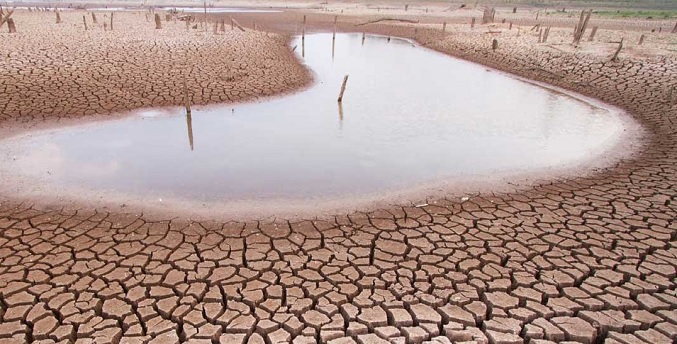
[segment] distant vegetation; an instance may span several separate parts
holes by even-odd
[[[677,18],[677,11],[663,10],[627,10],[608,10],[594,11],[594,13],[603,16],[615,17],[626,18],[641,18],[658,19],[662,19]]]

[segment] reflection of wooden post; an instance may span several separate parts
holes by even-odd
[[[617,49],[612,58],[611,61],[618,61],[618,56],[623,46],[623,41],[624,39],[622,38]]]
[[[588,41],[593,41],[596,34],[598,30],[598,27],[596,26],[595,25],[592,29],[591,33],[589,37]]]
[[[337,26],[337,16],[335,16],[334,21],[333,35],[332,38],[334,41],[336,32]]]
[[[154,17],[155,23],[155,29],[162,29],[162,24],[160,15],[157,12]]]
[[[184,76],[183,84],[184,98],[184,103],[186,111],[186,112],[189,116],[191,113],[191,108],[190,99],[188,91],[187,82],[187,77]]]
[[[190,112],[187,112],[186,116],[188,135],[189,141],[189,145],[192,152],[194,149],[194,143],[192,125],[192,116]]]
[[[86,21],[86,17],[87,16],[83,15],[83,19],[84,29],[85,31],[88,30],[87,24]]]
[[[363,46],[365,39],[365,33],[363,30],[362,38],[362,42],[361,42]]]
[[[348,78],[348,75],[345,75],[343,80],[342,84],[338,98],[338,101],[339,103],[342,102],[343,96],[345,91]]]

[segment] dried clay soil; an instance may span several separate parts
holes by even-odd
[[[553,29],[548,43],[537,45],[537,34],[525,24],[519,35],[506,24],[486,25],[449,24],[443,34],[441,23],[363,25],[363,17],[340,17],[339,29],[411,37],[429,48],[592,96],[625,109],[648,130],[643,152],[589,177],[550,181],[516,193],[482,194],[465,199],[438,199],[420,207],[401,206],[299,221],[276,220],[237,222],[157,218],[141,214],[90,209],[46,208],[5,198],[0,205],[0,340],[4,343],[42,342],[197,343],[419,343],[423,342],[532,343],[572,342],[587,343],[671,343],[677,340],[677,221],[677,91],[677,58],[673,50],[677,35],[648,33],[646,46],[636,44],[641,31],[611,31],[601,27],[597,41],[570,46],[571,28]],[[121,15],[114,32],[82,32],[80,13],[64,13],[64,24],[52,24],[53,13],[17,15],[18,35],[0,34],[10,57],[3,56],[0,83],[1,126],[12,127],[91,113],[109,113],[141,106],[181,104],[179,89],[182,58],[180,51],[189,50],[195,63],[189,78],[196,102],[237,101],[302,87],[308,83],[308,73],[296,64],[280,37],[258,32],[187,33],[180,23],[155,32],[140,14]],[[262,28],[299,28],[300,12],[255,19]],[[332,28],[333,15],[311,13],[317,28]],[[617,61],[608,61],[621,35],[629,42]],[[499,50],[491,50],[492,39],[499,39]],[[249,25],[251,16],[241,15],[238,20]]]

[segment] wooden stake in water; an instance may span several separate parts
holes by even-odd
[[[362,42],[361,40],[362,45],[364,45],[365,39],[365,33],[363,30],[362,38]]]
[[[305,38],[306,24],[306,15],[303,16],[302,34],[302,40],[306,39]]]
[[[342,84],[338,98],[338,103],[342,102],[343,97],[348,79],[349,76],[345,74]]]

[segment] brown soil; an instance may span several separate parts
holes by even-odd
[[[5,342],[98,340],[104,342],[245,342],[420,343],[430,339],[438,342],[547,343],[571,341],[583,343],[671,343],[677,340],[675,279],[677,274],[677,98],[677,58],[672,50],[677,36],[647,32],[648,45],[636,46],[636,31],[600,31],[602,41],[584,42],[577,49],[566,43],[568,29],[552,31],[550,43],[540,44],[526,25],[520,35],[504,26],[449,26],[443,35],[440,25],[387,24],[354,26],[370,18],[340,18],[340,29],[410,37],[431,48],[523,76],[557,85],[623,107],[647,128],[648,142],[641,154],[588,177],[544,182],[525,191],[431,200],[419,206],[397,206],[303,221],[270,220],[242,222],[181,220],[103,210],[36,207],[29,202],[2,201],[0,207],[0,339]],[[298,29],[302,13],[287,13],[278,15],[236,16],[246,26],[254,19],[260,27]],[[626,46],[617,62],[610,62],[609,40],[626,37]],[[333,15],[312,14],[308,22],[319,29],[332,27]],[[491,50],[492,39],[499,39],[499,50]],[[15,123],[16,114],[0,124]]]

